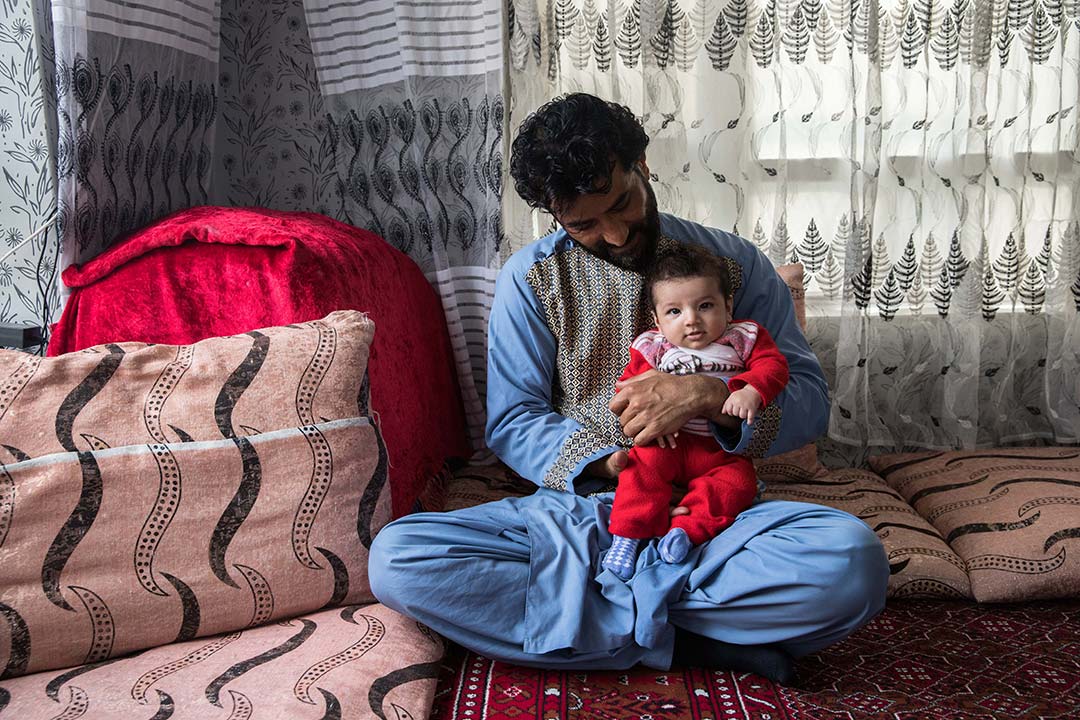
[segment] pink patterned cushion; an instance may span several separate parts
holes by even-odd
[[[1009,602],[1080,597],[1080,554],[1077,539],[1080,535],[1080,447],[1047,447],[1043,448],[1002,448],[982,450],[899,454],[870,458],[870,465],[924,517],[928,519],[965,564],[975,599],[981,602]]]
[[[256,330],[240,335],[210,338],[191,345],[129,343],[109,344],[46,359],[11,350],[0,350],[0,461],[133,444],[217,440],[367,414],[366,397],[360,397],[375,325],[362,313],[344,310],[310,323]]]
[[[886,551],[890,566],[890,575],[887,592],[889,597],[962,599],[971,597],[971,588],[963,561],[944,541],[933,527],[915,513],[903,498],[879,477],[871,472],[859,469],[841,469],[810,477],[794,466],[783,474],[780,467],[773,465],[773,475],[766,478],[765,500],[783,500],[817,503],[848,512],[863,520],[877,533]]]
[[[386,454],[376,428],[364,414],[362,380],[373,327],[363,315],[354,312],[334,314],[322,321],[203,341],[191,346],[110,346],[43,360],[11,352],[0,354],[0,436],[12,461],[0,468],[0,677],[105,660],[134,650],[248,627],[330,605],[373,600],[367,581],[367,546],[390,514]]]
[[[428,717],[443,649],[441,639],[419,624],[378,604],[324,611],[247,630],[155,648],[132,657],[60,671],[43,672],[5,681],[0,689],[0,716],[25,720],[47,720],[59,717],[86,720],[115,720],[119,718],[169,718],[173,720],[203,720],[207,718],[237,718],[307,720],[334,718],[411,718],[421,720]]]

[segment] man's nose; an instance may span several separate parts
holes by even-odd
[[[605,243],[613,247],[621,247],[627,243],[628,239],[628,226],[624,223],[616,219],[612,219],[603,223],[601,227],[601,233]]]

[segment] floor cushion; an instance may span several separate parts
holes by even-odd
[[[1044,448],[1001,448],[985,450],[896,454],[871,458],[871,466],[931,523],[966,565],[974,597],[981,602],[1011,602],[1038,599],[1080,597],[1080,447],[1052,447]]]
[[[375,424],[367,415],[363,381],[373,328],[363,314],[347,310],[313,322],[175,346],[126,343],[45,359],[0,350],[0,435],[4,440],[0,475],[0,679],[51,668],[103,661],[138,649],[240,629],[332,605],[373,600],[367,580],[367,546],[390,515],[386,452]]]
[[[774,463],[760,470],[759,476],[765,483],[764,500],[786,500],[821,504],[851,513],[865,522],[875,531],[884,546],[890,567],[887,597],[900,598],[934,598],[957,599],[970,598],[972,593],[964,562],[945,542],[934,527],[912,510],[903,497],[872,472],[858,469],[833,470],[822,473],[810,473],[798,466]]]
[[[428,716],[443,648],[442,640],[423,626],[379,604],[331,609],[222,635],[162,646],[128,657],[57,671],[43,672],[4,681],[0,687],[0,716],[22,720],[147,718],[200,720],[216,717],[251,720],[316,720],[389,718],[422,720]]]

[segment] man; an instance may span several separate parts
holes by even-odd
[[[709,418],[718,441],[730,452],[779,453],[810,442],[826,428],[827,390],[818,363],[797,326],[789,291],[760,251],[739,237],[658,213],[645,158],[648,137],[628,109],[582,93],[549,102],[524,122],[513,144],[511,171],[517,190],[530,205],[548,209],[564,228],[515,253],[500,272],[489,324],[487,444],[504,462],[542,487],[534,494],[455,512],[413,515],[390,524],[376,538],[370,557],[371,586],[378,599],[476,652],[515,663],[563,669],[626,668],[638,662],[664,670],[674,663],[754,671],[784,683],[792,679],[791,658],[814,652],[846,637],[882,609],[889,566],[878,539],[866,525],[848,514],[818,505],[774,501],[756,503],[715,539],[692,550],[683,563],[662,563],[652,542],[639,553],[634,575],[625,583],[599,564],[612,539],[607,529],[613,494],[608,492],[627,460],[626,448],[674,432],[693,416]],[[654,374],[634,379],[611,398],[631,339],[649,325],[641,273],[660,246],[677,242],[697,244],[726,259],[735,294],[734,314],[765,325],[790,363],[788,388],[749,425],[720,413],[728,390],[722,379]]]

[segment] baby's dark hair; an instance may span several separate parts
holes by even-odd
[[[659,251],[654,260],[644,275],[644,286],[649,295],[651,305],[655,306],[654,288],[657,283],[665,281],[699,277],[714,278],[724,298],[731,297],[729,278],[725,267],[720,258],[698,247],[685,245],[678,245],[672,248]]]

